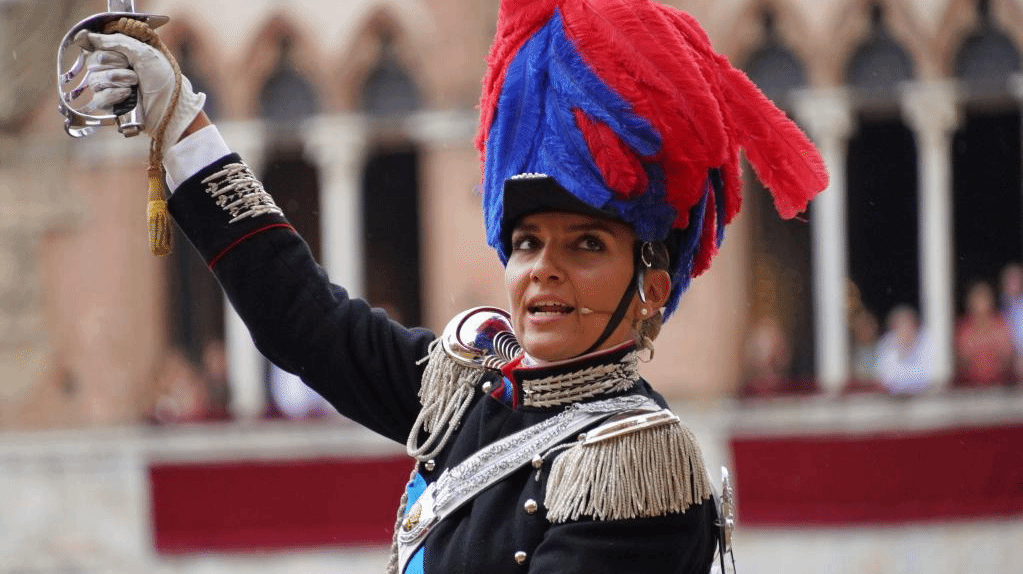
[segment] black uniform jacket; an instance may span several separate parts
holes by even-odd
[[[349,298],[343,288],[331,284],[300,237],[281,214],[265,213],[228,222],[240,213],[235,201],[257,203],[252,191],[212,195],[213,189],[201,180],[240,160],[234,153],[213,163],[180,186],[169,201],[169,208],[178,225],[209,264],[264,355],[279,366],[298,375],[344,415],[389,438],[404,443],[419,411],[418,391],[427,349],[435,334],[425,329],[408,329],[388,319],[382,310],[373,310],[362,300]],[[547,520],[543,502],[549,461],[539,473],[528,465],[489,488],[437,526],[426,541],[424,564],[426,574],[556,573],[604,574],[707,573],[716,545],[716,512],[712,499],[696,504],[683,513],[625,520],[579,520],[553,524]],[[463,418],[461,426],[438,457],[433,471],[420,470],[427,483],[436,479],[440,472],[494,441],[557,414],[562,408],[514,408],[480,391]],[[630,393],[640,393],[664,402],[643,380]],[[537,501],[538,510],[531,513],[525,509],[529,500]]]

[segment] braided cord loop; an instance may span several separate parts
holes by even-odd
[[[154,255],[160,256],[169,254],[172,249],[172,238],[170,217],[167,211],[162,163],[164,148],[164,136],[173,114],[179,103],[182,86],[182,74],[177,61],[155,31],[145,22],[127,17],[123,17],[104,26],[104,33],[122,33],[156,48],[168,59],[175,76],[175,84],[168,109],[151,136],[147,173],[148,185],[147,219],[150,248]]]

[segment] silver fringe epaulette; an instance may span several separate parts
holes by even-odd
[[[429,460],[440,452],[460,423],[473,398],[482,379],[489,372],[496,372],[522,350],[512,332],[507,312],[494,307],[478,307],[464,312],[453,318],[440,336],[430,346],[419,393],[422,408],[411,431],[406,445],[408,454],[419,461]],[[422,433],[428,436],[420,443]]]
[[[554,459],[547,485],[545,501],[548,521],[556,523],[588,517],[599,520],[615,520],[657,516],[684,512],[693,505],[709,499],[713,494],[701,452],[693,433],[670,411],[664,409],[656,412],[625,413],[616,416],[586,433]]]

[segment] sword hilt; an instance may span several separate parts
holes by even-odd
[[[90,101],[81,101],[87,87],[87,71],[82,73],[85,68],[86,51],[76,42],[76,36],[83,30],[102,34],[108,24],[126,18],[140,21],[155,29],[168,22],[169,18],[165,16],[130,12],[105,12],[88,17],[72,27],[64,37],[58,49],[57,68],[58,109],[65,117],[65,131],[73,137],[82,137],[90,134],[98,127],[106,125],[116,125],[120,133],[127,137],[135,136],[144,128],[144,118],[141,106],[141,98],[136,86],[129,98],[115,106],[110,114],[97,113],[84,109]],[[68,67],[72,47],[79,47],[79,54]]]
[[[139,92],[138,86],[134,86],[129,97],[114,106],[112,110],[116,118],[115,122],[117,126],[118,131],[126,137],[132,137],[137,135],[144,129],[144,117],[142,107],[141,96]]]

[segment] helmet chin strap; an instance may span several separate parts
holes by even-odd
[[[613,333],[620,325],[631,303],[633,295],[638,292],[642,301],[646,302],[646,297],[643,278],[645,270],[651,266],[650,261],[647,256],[646,252],[650,245],[650,242],[637,242],[633,260],[634,264],[632,277],[625,291],[602,333],[590,347],[576,356],[584,356],[598,349]]]

